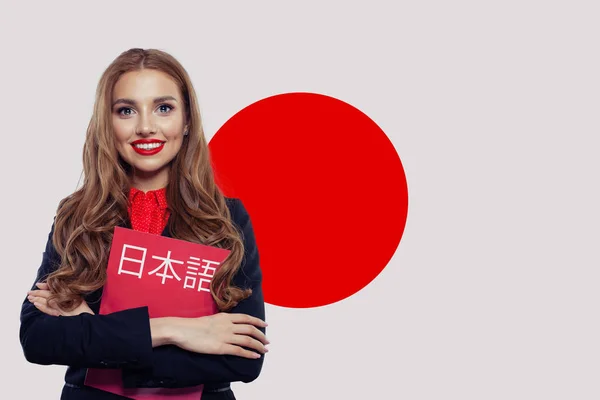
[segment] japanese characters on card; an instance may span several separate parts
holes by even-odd
[[[210,284],[218,269],[229,254],[228,250],[117,227],[114,233],[107,269],[107,281],[104,287],[100,307],[100,314],[107,314],[132,308],[147,306],[150,318],[167,317],[200,317],[215,314],[218,310],[210,291]],[[203,386],[187,389],[123,389],[120,369],[88,369],[85,384],[100,389],[132,398],[150,400],[166,398],[179,400],[198,399]]]

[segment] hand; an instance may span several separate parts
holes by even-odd
[[[89,313],[93,315],[94,313],[83,299],[82,300],[80,305],[71,311],[62,310],[54,301],[47,301],[51,293],[47,284],[45,283],[35,283],[39,290],[32,290],[28,292],[28,300],[34,304],[39,310],[46,314],[54,316],[74,316],[83,313]]]
[[[260,319],[244,314],[219,313],[214,315],[198,318],[177,318],[175,322],[173,344],[189,351],[206,354],[233,355],[253,359],[259,359],[261,355],[243,348],[244,347],[255,350],[262,354],[269,352],[265,345],[269,343],[264,333],[256,327],[267,327],[266,323]]]

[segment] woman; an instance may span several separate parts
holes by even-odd
[[[202,399],[235,399],[229,384],[234,381],[252,382],[260,374],[266,348],[262,279],[254,236],[248,214],[239,200],[224,197],[215,184],[195,93],[186,71],[172,56],[157,50],[132,49],[121,54],[105,71],[98,85],[93,115],[87,131],[83,157],[85,179],[81,188],[60,202],[35,283],[22,306],[20,338],[26,359],[32,363],[68,365],[61,399],[114,399],[122,397],[84,386],[86,368],[121,368],[126,387],[187,387],[204,384]],[[212,279],[211,293],[221,313],[203,318],[149,318],[147,306],[104,315],[98,314],[113,230],[118,226],[228,249],[231,253]]]

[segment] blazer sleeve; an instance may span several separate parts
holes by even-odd
[[[152,361],[152,345],[148,311],[146,306],[105,315],[94,315],[85,313],[75,316],[50,316],[40,311],[26,298],[22,304],[20,316],[20,341],[26,360],[36,364],[47,365],[51,364],[91,368],[117,368],[127,366],[131,368],[146,368]],[[41,282],[60,265],[60,259],[52,243],[53,224],[36,278],[32,289],[37,289],[35,283]]]
[[[264,359],[264,355],[257,359],[251,359],[230,355],[216,355],[191,352],[172,345],[154,347],[152,357],[152,367],[147,369],[123,368],[123,381],[125,387],[188,387],[203,384],[240,381],[248,383],[256,379],[260,374]],[[248,214],[240,200],[230,199],[236,203],[232,207],[232,218],[242,232],[245,249],[245,256],[238,271],[234,277],[233,282],[239,287],[252,289],[252,295],[241,302],[228,312],[246,314],[265,320],[265,309],[262,288],[262,274],[259,264],[259,257],[251,222]],[[265,334],[265,328],[259,328]]]

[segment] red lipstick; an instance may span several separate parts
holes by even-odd
[[[150,156],[159,153],[164,147],[165,142],[160,140],[154,139],[140,139],[130,143],[136,153],[146,156]]]

